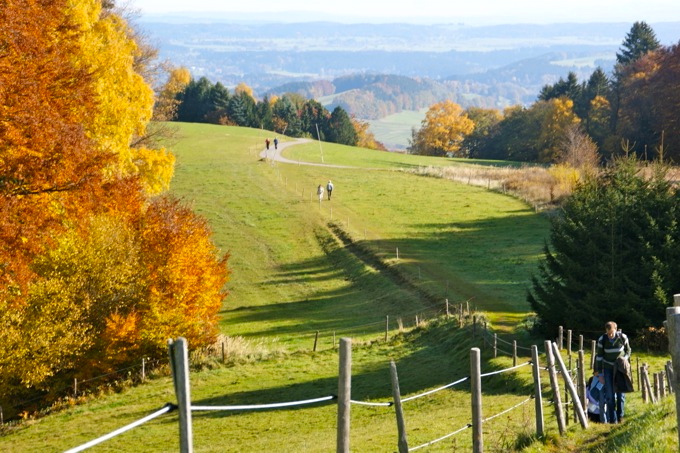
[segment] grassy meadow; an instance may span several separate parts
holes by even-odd
[[[338,356],[334,338],[352,337],[352,399],[385,403],[391,400],[389,361],[396,361],[403,397],[437,388],[469,375],[470,347],[482,347],[482,373],[504,369],[513,364],[502,352],[496,359],[477,333],[441,316],[446,298],[453,304],[467,302],[484,313],[501,337],[518,338],[528,347],[530,338],[516,327],[529,310],[525,298],[529,279],[537,264],[548,229],[547,219],[512,197],[478,187],[399,171],[435,163],[429,158],[355,149],[323,143],[324,161],[357,166],[351,169],[276,163],[259,158],[268,131],[201,124],[177,124],[177,139],[168,145],[178,158],[171,190],[209,220],[218,248],[231,254],[229,292],[220,315],[220,331],[272,351],[261,360],[248,359],[226,366],[208,359],[201,370],[190,373],[193,405],[261,404],[314,398],[337,393]],[[533,439],[533,400],[485,423],[485,451],[561,452],[566,451],[645,451],[642,442],[664,452],[677,439],[668,416],[672,409],[671,397],[658,406],[644,407],[638,392],[629,396],[627,423],[615,427],[594,426],[585,431],[572,422],[567,436],[560,439],[550,406],[545,406],[547,439]],[[192,413],[195,452],[334,452],[337,408],[330,402],[290,409]],[[0,438],[0,452],[65,451],[140,418],[175,400],[172,382],[160,369],[147,383],[118,392],[108,391],[90,401],[26,423]],[[409,446],[418,446],[466,426],[471,420],[468,382],[404,404]],[[393,407],[351,406],[351,448],[359,453],[396,451],[397,433]],[[150,452],[178,451],[177,413],[170,413],[87,451],[98,452],[141,451]],[[486,418],[527,400],[532,391],[531,366],[484,378],[483,408]],[[471,451],[471,430],[421,450],[431,452]],[[304,160],[318,149],[318,142],[286,149],[287,158]],[[312,190],[331,179],[335,185],[332,200],[319,202]],[[660,370],[667,357],[644,355],[654,370]],[[389,340],[384,342],[386,314],[390,320]],[[311,350],[316,331],[320,333],[317,353]],[[456,160],[440,159],[442,165],[460,165]],[[416,314],[427,320],[414,327]],[[396,318],[401,318],[404,329],[398,329]],[[545,390],[549,377],[542,375]]]

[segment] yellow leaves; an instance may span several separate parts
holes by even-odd
[[[421,136],[422,142],[426,147],[445,153],[456,153],[459,149],[464,138],[474,130],[474,122],[465,115],[462,108],[457,104],[449,100],[432,105],[428,110],[425,118],[421,124],[421,128],[419,132]]]
[[[145,192],[149,196],[157,195],[168,190],[172,178],[174,174],[175,156],[163,148],[159,150],[150,150],[146,148],[132,149],[132,155],[133,161]]]
[[[573,101],[567,97],[551,98],[544,106],[545,110],[542,123],[541,132],[539,139],[539,162],[555,162],[560,152],[559,146],[564,137],[566,130],[571,126],[580,123],[580,119],[573,111]]]
[[[572,193],[581,177],[579,171],[575,168],[568,164],[557,164],[552,166],[548,170],[549,173],[557,182],[558,187],[562,193]]]
[[[243,93],[245,93],[249,96],[255,100],[253,89],[244,82],[240,82],[235,88],[234,91],[236,95]]]
[[[144,133],[146,125],[151,120],[153,103],[153,91],[146,83],[141,75],[134,71],[134,59],[138,52],[137,44],[129,37],[128,26],[123,19],[114,14],[99,15],[92,14],[100,2],[96,0],[84,0],[72,3],[72,13],[80,22],[79,24],[84,31],[80,40],[80,54],[74,56],[79,66],[87,68],[95,74],[94,88],[98,106],[98,114],[83,119],[88,134],[95,142],[100,152],[114,154],[119,158],[116,167],[108,170],[111,176],[135,174],[130,147],[133,137]]]

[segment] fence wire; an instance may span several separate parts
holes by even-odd
[[[177,408],[174,404],[168,403],[161,409],[145,417],[107,434],[82,445],[66,451],[65,453],[77,453],[92,447],[143,424]]]
[[[334,395],[327,396],[318,398],[289,402],[265,404],[253,405],[241,405],[219,406],[205,406],[191,405],[191,411],[219,411],[242,410],[246,410],[269,409],[312,404],[325,401],[329,401],[338,398]]]

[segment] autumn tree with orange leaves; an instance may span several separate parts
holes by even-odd
[[[213,343],[217,331],[216,316],[225,296],[224,287],[228,277],[227,255],[221,257],[211,240],[207,222],[167,194],[149,198],[166,190],[173,172],[174,158],[168,150],[137,146],[152,115],[153,93],[143,78],[146,49],[138,47],[128,24],[109,7],[103,8],[99,0],[6,0],[0,10],[0,376],[0,403],[38,397],[47,402],[58,396],[53,390],[76,377],[83,379],[122,367],[142,357],[165,357],[165,342],[169,337],[186,336],[193,347]]]

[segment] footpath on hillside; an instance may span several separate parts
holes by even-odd
[[[282,156],[281,152],[288,147],[312,142],[312,139],[303,138],[299,138],[292,141],[283,142],[279,142],[277,149],[270,145],[270,149],[268,151],[266,148],[261,151],[259,155],[262,159],[267,159],[279,162],[293,164],[337,168],[358,168],[353,166],[339,165],[320,163],[315,163],[297,160],[299,161],[288,159]]]

